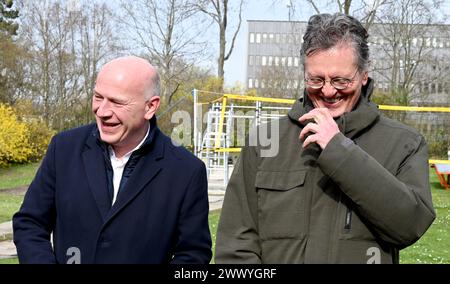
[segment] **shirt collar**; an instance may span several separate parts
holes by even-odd
[[[147,130],[146,134],[139,144],[133,149],[124,155],[123,158],[127,158],[130,157],[133,152],[141,148],[144,143],[146,140],[148,136],[150,131],[151,126],[150,124]],[[112,146],[110,145],[108,145],[108,148],[110,155],[111,158],[116,158],[116,156]]]

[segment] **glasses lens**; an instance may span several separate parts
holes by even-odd
[[[344,78],[334,78],[331,82],[332,85],[337,89],[343,89],[347,88],[348,84],[349,84],[349,80]]]
[[[307,80],[307,83],[310,87],[315,88],[321,88],[323,86],[324,82],[321,78],[311,78]]]

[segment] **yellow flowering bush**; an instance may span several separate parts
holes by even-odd
[[[0,167],[4,167],[12,163],[24,163],[37,161],[41,159],[44,155],[51,138],[55,133],[53,130],[49,129],[43,121],[39,118],[31,116],[27,117],[23,114],[24,117],[21,121],[13,108],[4,104],[0,104]],[[19,113],[23,113],[19,106],[17,110]]]
[[[0,167],[4,167],[11,163],[23,163],[27,161],[32,152],[28,139],[27,126],[25,123],[19,121],[16,115],[11,107],[0,103]]]

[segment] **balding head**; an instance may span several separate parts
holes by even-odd
[[[98,75],[94,91],[92,105],[92,109],[95,114],[101,140],[112,146],[118,158],[135,148],[145,136],[149,128],[149,121],[155,114],[160,105],[159,90],[159,77],[155,68],[148,62],[141,58],[130,56],[115,59],[103,66]]]
[[[104,80],[131,88],[144,96],[146,100],[153,96],[159,96],[160,92],[160,79],[156,69],[145,59],[134,56],[127,56],[125,57],[120,57],[109,62],[103,66],[98,75],[97,82]]]

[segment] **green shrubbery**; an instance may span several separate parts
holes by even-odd
[[[50,129],[45,125],[40,118],[29,116],[19,117],[14,109],[8,105],[0,104],[0,167],[4,167],[14,163],[26,163],[36,161],[42,158],[45,152],[51,138],[55,132]]]

